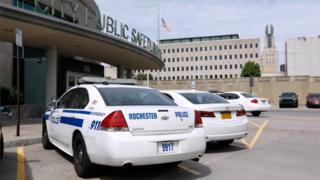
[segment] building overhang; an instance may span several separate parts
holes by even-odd
[[[82,26],[53,17],[18,8],[11,6],[0,4],[0,41],[15,42],[15,28],[21,29],[23,33],[23,45],[26,46],[44,49],[55,46],[60,54],[68,56],[80,56],[116,66],[120,65],[127,69],[160,69],[165,65],[161,60],[161,58],[141,47],[129,42]]]

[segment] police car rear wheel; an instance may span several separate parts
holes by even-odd
[[[47,130],[46,123],[47,122],[43,121],[42,134],[42,144],[44,149],[53,149],[54,146],[53,145],[50,141],[49,139]]]
[[[233,143],[234,140],[226,140],[222,141],[217,141],[217,144],[220,146],[224,146],[222,147],[228,146],[232,143]]]
[[[74,154],[73,155],[73,159],[75,170],[78,176],[84,178],[89,177],[92,173],[94,166],[90,161],[89,157],[87,153],[85,143],[83,138],[81,134],[78,134],[74,139],[73,146],[73,150]]]

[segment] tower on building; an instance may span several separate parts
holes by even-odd
[[[274,30],[273,25],[270,25],[270,28],[267,24],[265,30],[264,47],[263,52],[262,52],[260,64],[262,72],[262,75],[274,74],[279,73],[279,58],[278,51],[276,47],[275,42]]]

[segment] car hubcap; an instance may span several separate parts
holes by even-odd
[[[81,165],[83,158],[83,151],[81,143],[78,145],[78,156],[79,162]]]

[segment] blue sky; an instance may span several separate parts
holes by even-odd
[[[279,50],[280,62],[284,63],[284,45],[286,39],[301,36],[316,36],[320,35],[320,0],[159,0],[160,8],[160,16],[164,18],[171,30],[170,33],[161,28],[161,39],[184,37],[231,34],[235,33],[240,35],[240,38],[260,38],[263,45],[264,33],[266,24],[274,24],[276,43]],[[131,27],[134,27],[148,36],[155,41],[157,38],[157,0],[96,0],[102,13],[112,17],[127,24]]]

